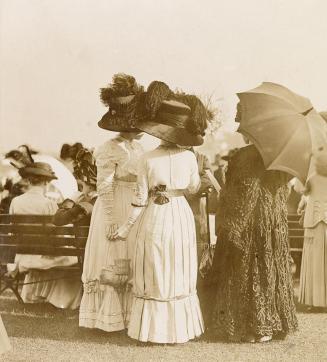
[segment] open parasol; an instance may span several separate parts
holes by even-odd
[[[259,151],[268,170],[277,170],[284,171],[298,178],[305,183],[312,170],[312,165],[311,158],[314,151],[322,147],[327,149],[326,128],[326,123],[320,115],[313,108],[311,102],[307,99],[278,84],[268,82],[264,82],[258,87],[248,91],[237,94],[240,100],[239,109],[238,120],[240,124],[238,131],[253,142]]]

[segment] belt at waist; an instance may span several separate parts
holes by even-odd
[[[162,194],[162,195],[166,195],[168,197],[177,197],[184,196],[185,192],[185,189],[176,189],[172,190],[167,190],[163,192],[159,192],[155,190],[150,190],[149,193],[149,197],[153,197],[158,196]]]
[[[169,198],[174,197],[179,197],[184,196],[185,190],[186,189],[176,189],[166,190],[165,187],[159,186],[149,191],[149,197],[155,197],[154,202],[155,203],[161,205],[165,204],[169,202]]]

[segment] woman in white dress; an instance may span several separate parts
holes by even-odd
[[[103,102],[110,107],[99,123],[101,128],[112,131],[119,132],[119,135],[103,144],[95,153],[97,169],[97,186],[98,198],[94,205],[86,248],[82,279],[84,286],[84,292],[80,308],[79,323],[81,327],[101,329],[108,332],[123,330],[127,327],[131,302],[131,283],[122,283],[118,285],[104,283],[100,285],[100,277],[103,273],[104,268],[113,266],[121,259],[125,260],[132,259],[128,241],[113,242],[108,240],[108,235],[118,228],[129,213],[136,183],[136,175],[138,159],[143,152],[142,146],[137,141],[141,136],[140,131],[133,125],[138,116],[139,95],[143,92],[143,88],[137,85],[134,78],[126,75],[119,74],[114,76],[112,85],[107,88],[102,89],[101,96]]]
[[[6,331],[2,321],[1,316],[0,317],[0,355],[10,350],[11,348],[10,342]]]
[[[128,219],[111,237],[118,241],[128,236],[130,230],[139,217],[139,224],[136,231],[136,240],[133,276],[133,301],[128,334],[131,338],[144,342],[163,343],[183,343],[201,335],[205,329],[196,289],[197,275],[197,252],[196,233],[193,213],[184,195],[186,193],[196,193],[201,185],[195,154],[190,151],[177,146],[177,144],[183,146],[200,145],[203,141],[202,136],[206,123],[206,114],[204,106],[196,97],[185,98],[185,102],[190,101],[192,107],[175,100],[181,98],[172,94],[164,83],[154,81],[149,87],[145,104],[151,116],[151,122],[141,123],[137,126],[144,131],[163,140],[162,144],[156,149],[145,154],[141,159],[139,166],[136,196]],[[195,122],[202,119],[194,119],[195,114],[204,116],[203,122]]]
[[[21,296],[25,303],[31,303],[48,302],[59,308],[67,308],[74,309],[78,308],[81,297],[81,284],[78,278],[67,278],[67,272],[55,271],[50,271],[51,268],[63,266],[70,266],[78,263],[77,257],[67,256],[45,256],[39,255],[17,254],[15,260],[17,267],[20,272],[28,272],[25,278],[25,283],[34,283],[23,285]],[[35,162],[18,170],[20,175],[30,183],[29,189],[25,194],[15,197],[11,203],[9,213],[12,214],[45,215],[54,215],[58,208],[56,203],[45,196],[47,185],[52,179],[57,179],[49,164],[39,162]],[[30,269],[40,269],[43,271],[29,271]],[[44,282],[41,280],[49,280]]]
[[[301,213],[301,208],[305,208],[304,221],[303,225],[305,230],[300,279],[300,288],[299,299],[300,303],[313,307],[318,307],[327,308],[327,152],[323,151],[315,155],[317,173],[308,180],[305,191],[306,196],[302,200],[299,207],[298,213]]]

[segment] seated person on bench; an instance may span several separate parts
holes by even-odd
[[[82,192],[80,192],[73,198],[64,200],[55,214],[53,219],[53,223],[58,226],[70,224],[85,225],[89,225],[93,207],[97,197],[96,188],[97,169],[96,167],[95,160],[91,152],[83,148],[77,153],[74,168],[74,174],[79,183],[82,185]]]
[[[59,308],[67,308],[74,309],[78,307],[81,299],[81,286],[80,277],[69,278],[69,271],[52,270],[50,268],[75,265],[78,261],[77,257],[71,256],[53,256],[37,255],[17,254],[15,260],[19,272],[28,272],[23,283],[32,283],[23,285],[21,296],[24,302],[29,303],[48,302]],[[45,196],[45,192],[47,184],[56,177],[49,164],[38,162],[32,162],[30,165],[20,168],[19,173],[21,177],[28,181],[30,186],[28,190],[25,194],[15,197],[11,202],[9,214],[45,215],[54,215],[58,208],[56,203]]]

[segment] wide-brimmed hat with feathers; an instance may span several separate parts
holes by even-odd
[[[12,150],[5,155],[5,158],[10,159],[13,166],[18,169],[19,175],[23,178],[30,176],[37,176],[45,178],[49,180],[57,179],[57,177],[49,164],[44,162],[35,162],[32,155],[37,153],[36,151],[32,150],[26,145],[22,145],[17,148],[19,149]]]
[[[37,153],[36,151],[32,150],[29,146],[25,145],[21,145],[16,149],[12,150],[5,154],[5,158],[10,160],[12,162],[10,162],[14,167],[19,168],[30,164],[34,162],[32,155]]]
[[[203,138],[207,126],[207,122],[213,117],[211,112],[206,108],[197,96],[183,93],[175,93],[170,89],[168,85],[163,82],[157,81],[153,81],[148,88],[144,100],[144,106],[146,114],[146,121],[141,121],[137,124],[139,129],[162,140],[183,146],[197,146],[203,144]]]
[[[20,167],[18,171],[21,177],[25,178],[29,176],[35,176],[45,178],[49,180],[49,181],[52,180],[57,179],[57,178],[54,172],[51,167],[48,163],[40,162],[33,162],[31,164],[21,168]]]
[[[109,111],[104,115],[98,123],[99,127],[108,130],[118,132],[135,132],[139,131],[136,126],[139,120],[143,119],[143,104],[142,99],[144,95],[144,88],[138,84],[133,76],[122,73],[118,73],[113,76],[112,83],[107,86],[108,87],[100,89],[100,97],[103,104],[109,107]]]
[[[97,171],[96,162],[92,152],[85,148],[83,148],[78,152],[74,161],[74,175],[77,179],[82,181],[90,185],[95,186],[97,178]]]

